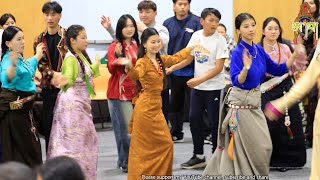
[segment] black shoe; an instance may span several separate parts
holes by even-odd
[[[212,146],[212,138],[211,134],[207,136],[206,136],[204,140],[204,144],[211,144]]]
[[[193,169],[202,168],[206,167],[206,162],[205,158],[201,159],[200,159],[194,155],[190,160],[182,164],[181,163],[181,168],[186,169]]]
[[[120,167],[121,171],[125,173],[129,172],[128,171],[128,168],[124,167]]]
[[[281,172],[285,172],[289,169],[282,167],[284,168],[278,168],[277,170]]]
[[[182,138],[184,137],[180,138],[176,136],[172,136],[172,139],[174,143],[180,143],[184,142],[184,138]]]
[[[312,148],[312,141],[307,140],[306,139],[305,144],[306,149]]]

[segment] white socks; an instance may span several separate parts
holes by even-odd
[[[204,159],[205,156],[202,154],[196,154],[196,157],[200,159]]]

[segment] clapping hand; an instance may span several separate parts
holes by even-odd
[[[252,55],[250,54],[249,53],[247,49],[244,49],[242,56],[244,67],[245,68],[248,70],[250,69],[252,62]]]
[[[58,88],[62,88],[60,87],[67,85],[69,81],[68,80],[68,79],[59,72],[54,72],[53,79],[52,77],[51,84]]]
[[[14,51],[10,52],[9,56],[10,60],[11,58],[12,64],[16,65],[17,64],[17,60],[20,56],[20,54]]]

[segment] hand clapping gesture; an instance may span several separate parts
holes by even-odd
[[[248,71],[250,69],[252,62],[252,56],[248,51],[247,49],[244,49],[243,53],[242,57],[243,56],[242,60],[243,58],[244,69],[245,67]]]

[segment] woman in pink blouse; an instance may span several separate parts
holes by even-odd
[[[278,170],[283,172],[289,169],[293,169],[304,166],[306,162],[306,151],[304,141],[304,137],[302,125],[302,116],[298,104],[296,104],[289,109],[287,115],[278,121],[267,121],[273,145],[273,150],[270,162],[270,167],[276,168]],[[299,61],[294,63],[291,71],[296,71],[305,68],[303,62],[306,58],[305,52],[296,53],[292,54],[288,45],[282,43],[282,30],[279,20],[273,17],[268,17],[263,24],[263,33],[260,43],[273,61],[279,64],[288,60],[292,56],[299,57]],[[268,74],[265,77],[265,82],[261,85],[262,97],[262,108],[264,108],[267,102],[271,101],[280,97],[290,89],[293,85],[291,76],[287,73],[281,77],[274,77]]]

